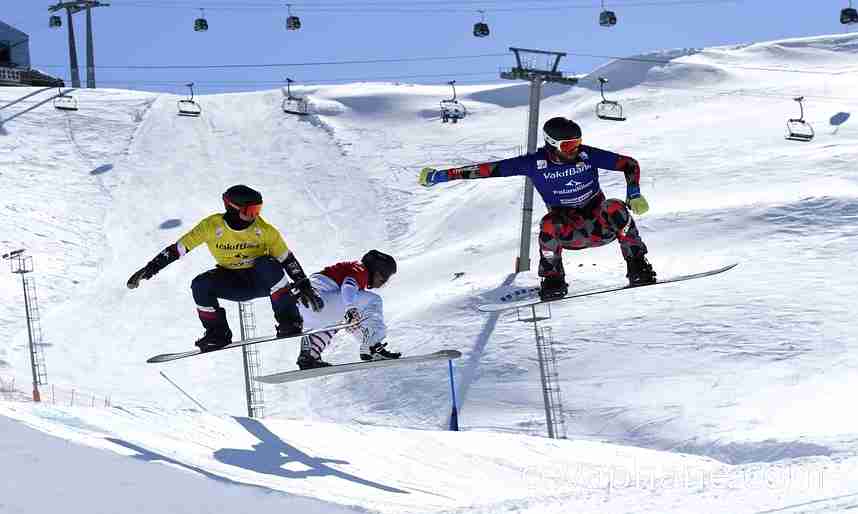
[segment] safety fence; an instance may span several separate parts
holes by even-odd
[[[68,387],[52,384],[48,384],[39,387],[39,402],[63,406],[111,407],[111,398],[102,396],[73,387]],[[8,401],[34,401],[34,394],[28,389],[32,386],[28,383],[16,382],[15,377],[6,377],[0,376],[0,399]]]

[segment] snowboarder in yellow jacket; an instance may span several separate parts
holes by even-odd
[[[213,214],[205,218],[175,243],[168,246],[128,279],[127,288],[134,289],[138,287],[141,279],[150,279],[168,265],[200,245],[205,244],[217,263],[216,267],[195,277],[190,286],[205,333],[195,344],[204,352],[231,344],[232,336],[223,308],[218,303],[219,298],[235,301],[244,301],[269,296],[276,321],[276,331],[279,338],[300,334],[303,328],[303,321],[292,292],[295,288],[298,299],[308,308],[318,312],[323,306],[322,300],[312,287],[296,257],[289,249],[279,231],[261,217],[262,195],[246,185],[235,185],[226,190],[223,196],[225,212]]]

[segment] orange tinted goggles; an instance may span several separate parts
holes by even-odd
[[[564,140],[560,141],[558,146],[561,152],[565,154],[569,154],[573,153],[578,150],[582,142],[580,138],[576,139]]]
[[[240,208],[239,211],[241,215],[247,218],[254,219],[260,215],[262,207],[261,202],[260,204],[250,205]]]
[[[258,204],[249,205],[242,207],[235,204],[227,200],[227,203],[233,208],[237,209],[242,217],[248,219],[254,219],[260,215],[262,207],[262,203]]]
[[[569,154],[573,153],[578,150],[578,149],[582,143],[582,139],[580,138],[561,140],[556,140],[546,135],[545,137],[546,141],[550,144],[556,149],[565,154]]]

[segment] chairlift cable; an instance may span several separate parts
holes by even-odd
[[[382,81],[396,81],[414,78],[434,78],[454,76],[458,77],[467,76],[498,76],[496,71],[485,72],[425,74],[371,77],[356,77],[332,79],[310,80],[303,80],[304,83],[319,84],[348,83]],[[196,81],[195,86],[218,87],[247,86],[275,86],[282,85],[282,80],[277,81],[273,80],[269,81],[259,80],[255,81]],[[128,84],[162,86],[173,86],[186,84],[182,81],[156,80],[133,80],[103,80],[99,82],[117,85]],[[458,80],[457,83],[485,84],[484,80],[473,79],[469,81]]]
[[[416,57],[392,58],[383,58],[356,60],[303,62],[287,63],[234,64],[204,65],[100,65],[96,68],[103,69],[140,70],[195,69],[230,69],[253,68],[271,68],[295,66],[314,66],[393,63],[435,61],[487,58],[492,57],[508,57],[509,53],[495,53],[493,54],[483,54],[456,56]],[[46,68],[53,67],[64,68],[68,65],[39,65]]]
[[[404,5],[399,1],[397,5],[365,3],[335,4],[292,4],[300,7],[306,13],[374,14],[397,13],[438,13],[439,2],[411,2]],[[555,1],[559,5],[509,7],[509,3],[496,0],[475,2],[485,9],[497,12],[556,11],[565,9],[588,10],[595,9],[591,4],[584,4],[571,5],[567,2]],[[741,3],[745,0],[642,0],[618,5],[624,8],[649,7],[673,7],[689,5],[712,5],[729,3],[734,4]],[[213,4],[209,2],[207,8],[211,10],[238,10],[249,11],[280,10],[284,4]],[[188,9],[196,7],[190,3],[186,5],[166,4],[157,0],[137,0],[115,5],[121,7],[137,8]],[[461,7],[444,7],[443,12],[472,12],[473,8]],[[458,1],[445,2],[461,6],[464,2]],[[496,3],[498,6],[486,6],[487,3]],[[541,0],[526,0],[532,2]],[[542,0],[546,2],[556,0]]]

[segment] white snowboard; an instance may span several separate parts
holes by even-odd
[[[433,353],[385,360],[355,362],[311,369],[288,371],[257,377],[253,380],[263,383],[272,384],[280,384],[317,377],[363,370],[377,368],[399,366],[437,360],[450,360],[460,358],[462,354],[456,350],[442,350]]]

